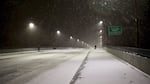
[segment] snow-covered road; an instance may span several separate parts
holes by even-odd
[[[146,74],[137,69],[124,61],[121,60],[109,53],[102,49],[93,50],[81,49],[63,49],[59,50],[46,50],[39,52],[34,52],[19,54],[5,54],[4,56],[0,55],[0,84],[150,84],[150,79],[149,75]]]
[[[67,63],[66,67],[67,66],[71,65],[71,67],[73,71],[71,71],[70,70],[70,69],[63,66],[64,70],[67,71],[70,77],[69,81],[70,81],[73,75],[76,71],[76,68],[78,68],[80,64],[86,55],[87,55],[88,51],[89,50],[83,49],[62,49],[58,50],[44,50],[40,52],[30,51],[32,52],[26,51],[28,52],[18,53],[17,51],[17,53],[1,54],[0,55],[0,84],[22,84],[26,83],[26,82],[31,80],[32,78],[36,78],[38,75],[43,74],[48,71],[55,71],[53,74],[54,79],[56,79],[55,77],[60,77],[61,76],[56,73],[63,73],[63,72],[61,68],[61,64]],[[78,63],[73,63],[77,65],[72,65],[67,62],[73,59],[76,62],[77,59]],[[45,79],[44,77],[43,81]],[[56,69],[57,71],[54,70]],[[64,76],[63,74],[61,75]],[[58,67],[58,71],[57,69]],[[61,82],[60,80],[59,82]],[[55,74],[57,75],[54,75]],[[65,78],[64,79],[65,81]]]

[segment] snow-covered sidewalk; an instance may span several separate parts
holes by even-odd
[[[131,65],[119,59],[102,49],[99,50],[92,50],[87,59],[86,64],[84,64],[83,69],[79,72],[77,72],[81,74],[77,77],[77,78],[74,84],[150,84],[150,79],[148,75],[142,72]]]

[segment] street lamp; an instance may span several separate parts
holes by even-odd
[[[36,27],[34,23],[30,22],[28,25],[29,30],[31,31],[35,30]],[[38,47],[38,53],[40,50],[40,43],[37,44],[39,44]],[[38,37],[37,39],[39,40],[41,38]]]
[[[70,35],[70,40],[73,41],[73,37],[71,36]],[[73,43],[71,41],[71,45],[73,48]]]
[[[97,24],[100,26],[102,26],[103,22],[104,21],[101,21]]]
[[[98,31],[101,33],[102,33],[102,30]]]
[[[32,23],[28,23],[30,24],[28,25],[30,30],[34,30],[35,28],[35,24],[31,22]]]
[[[70,40],[74,39],[72,38],[74,37],[70,36]]]
[[[103,21],[100,21],[100,24],[103,24]]]
[[[56,31],[57,35],[60,35],[62,33],[58,30]]]
[[[78,42],[81,40],[77,39],[77,43]]]
[[[137,0],[134,0],[135,8],[135,12],[136,20],[135,18],[136,26],[136,46],[137,48],[141,46],[139,44],[140,40],[139,42],[140,33],[139,30],[140,26],[139,25],[139,20],[140,22],[138,15],[138,5]]]

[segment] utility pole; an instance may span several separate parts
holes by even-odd
[[[138,10],[137,6],[138,8],[137,4],[137,0],[134,0],[135,8],[135,12],[136,20],[135,18],[136,26],[136,46],[138,49],[139,45],[139,19],[138,14]]]

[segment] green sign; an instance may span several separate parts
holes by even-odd
[[[108,29],[108,34],[111,35],[121,35],[122,33],[122,27],[120,26],[109,26]]]

